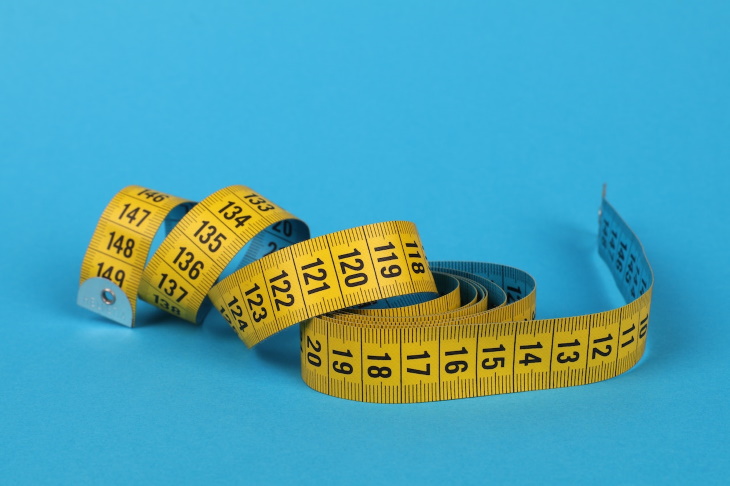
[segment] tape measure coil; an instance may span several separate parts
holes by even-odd
[[[504,265],[470,262],[427,262],[415,225],[403,221],[370,225],[310,239],[305,223],[244,186],[232,186],[203,199],[173,229],[141,273],[140,297],[191,322],[201,321],[200,305],[208,298],[247,345],[252,346],[281,329],[300,322],[302,377],[311,388],[331,395],[356,400],[389,403],[431,401],[591,383],[617,375],[634,365],[643,353],[648,325],[653,276],[641,243],[604,198],[599,215],[599,254],[609,267],[627,304],[611,311],[567,318],[535,320],[536,285],[534,279],[523,271]],[[118,257],[119,248],[96,235],[109,233],[107,211],[114,215],[133,192],[152,191],[134,186],[120,192],[105,211],[83,263],[79,303],[92,310],[116,305],[105,301],[99,285],[113,283],[113,276],[90,272],[99,258]],[[174,312],[160,304],[162,298],[176,296],[168,281],[173,272],[190,287],[186,295],[195,295]],[[248,244],[242,266],[216,283],[233,256]],[[230,216],[234,205],[243,208],[246,203],[248,219],[236,227],[223,214]],[[90,293],[95,278],[96,303],[91,307],[81,296]],[[227,255],[217,260],[215,253],[234,240]],[[253,220],[242,236],[235,230]],[[284,221],[288,221],[286,235],[278,234]],[[124,289],[131,294],[133,284]]]

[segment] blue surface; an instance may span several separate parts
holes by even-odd
[[[730,176],[730,11],[726,2],[511,2],[500,6],[479,2],[371,2],[365,7],[332,2],[35,2],[6,0],[0,3],[0,185],[3,192],[1,254],[3,317],[0,338],[0,482],[7,484],[255,482],[348,483],[491,483],[588,482],[601,484],[720,483],[728,477],[728,292],[728,206],[725,195]],[[104,320],[74,305],[81,259],[104,205],[120,187],[134,183],[197,200],[228,184],[246,184],[308,221],[315,235],[388,219],[416,221],[432,260],[467,259],[493,261],[521,267],[538,279],[538,318],[612,309],[622,302],[596,252],[596,216],[602,182],[608,182],[608,198],[644,242],[656,279],[646,356],[635,369],[613,380],[579,387],[415,405],[385,406],[338,400],[310,390],[299,378],[297,330],[288,330],[249,351],[215,314],[199,328],[143,308],[142,327],[131,330]]]

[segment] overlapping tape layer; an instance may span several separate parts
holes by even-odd
[[[521,270],[498,264],[471,262],[427,262],[415,224],[399,221],[368,225],[310,239],[306,223],[245,186],[231,186],[214,193],[198,204],[135,185],[119,191],[104,211],[83,262],[78,304],[130,327],[134,325],[137,296],[171,314],[193,322],[202,322],[211,303],[249,347],[289,326],[300,323],[302,377],[309,386],[321,392],[348,399],[384,403],[421,402],[578,385],[607,379],[628,370],[641,358],[645,347],[653,282],[653,274],[639,240],[604,197],[599,216],[598,248],[627,304],[611,311],[575,317],[535,320],[536,283],[532,277]],[[169,232],[147,263],[154,238],[166,220]]]

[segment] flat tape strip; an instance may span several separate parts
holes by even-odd
[[[229,186],[197,203],[138,186],[129,186],[118,193],[104,210],[82,264],[78,304],[122,324],[133,326],[137,296],[171,314],[199,324],[211,306],[217,310],[249,348],[284,328],[299,323],[302,378],[312,389],[341,398],[380,403],[422,402],[578,385],[604,380],[624,372],[638,362],[645,348],[653,283],[652,271],[640,241],[603,196],[599,213],[598,248],[627,304],[616,309],[591,315],[535,320],[536,283],[528,273],[505,265],[475,262],[428,262],[415,224],[399,220],[362,226],[310,239],[307,224],[246,186]],[[165,222],[169,232],[147,262],[153,239]]]

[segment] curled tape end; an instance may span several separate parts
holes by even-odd
[[[133,312],[131,304],[124,291],[111,281],[100,277],[93,277],[83,282],[79,289],[77,300],[78,305],[89,310],[125,326],[130,327],[134,326]]]
[[[602,197],[601,204],[598,211],[598,218],[600,222],[600,220],[602,216],[603,206],[603,204],[606,200],[607,187],[607,183],[604,182],[602,186]]]

